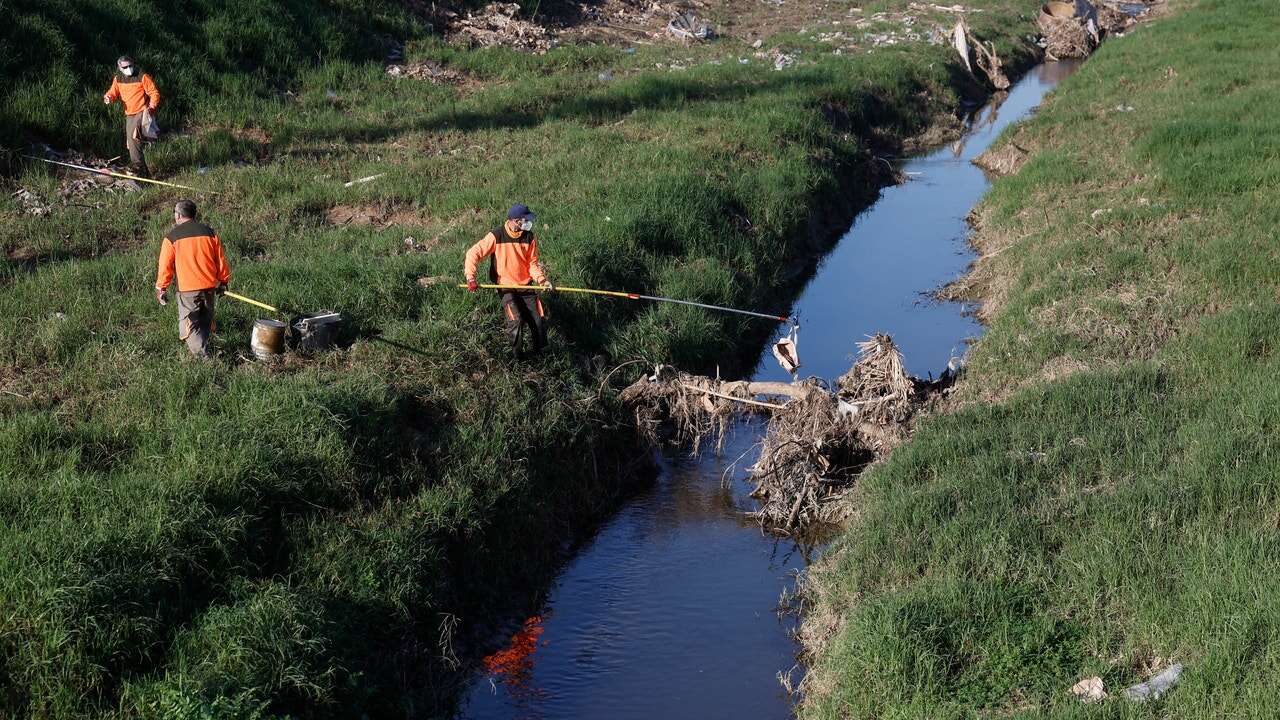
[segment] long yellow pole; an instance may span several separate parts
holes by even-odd
[[[256,306],[272,312],[280,313],[280,310],[277,308],[239,294],[229,291],[225,291],[224,294],[228,297]]]
[[[27,158],[91,173],[165,186],[210,194],[219,194],[214,191],[202,190],[183,185],[161,181],[95,168],[26,155],[23,155]]]
[[[602,295],[632,299],[641,299],[640,295],[624,292],[593,289],[569,287],[555,286],[555,292],[566,292]],[[479,288],[487,289],[533,291],[545,290],[540,286],[526,286],[491,284],[478,284]],[[458,288],[467,288],[467,284],[459,284]]]
[[[745,315],[781,322],[789,321],[789,317],[769,314],[677,299],[626,292],[555,286],[555,292],[570,292],[617,297],[634,300],[645,300],[680,304],[712,310]],[[543,289],[538,286],[526,286],[487,284],[478,284],[479,288],[505,290],[537,291]],[[467,284],[459,284],[458,288],[467,288]]]

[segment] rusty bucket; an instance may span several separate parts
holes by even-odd
[[[286,327],[284,322],[268,319],[257,319],[254,324],[251,337],[251,349],[253,354],[257,359],[266,361],[278,358],[284,352]]]

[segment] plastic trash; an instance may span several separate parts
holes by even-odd
[[[154,116],[151,112],[149,108],[143,110],[143,115],[141,119],[141,133],[143,137],[148,140],[155,140],[159,138],[160,130]]]
[[[1141,702],[1158,699],[1176,685],[1179,680],[1184,668],[1180,662],[1171,666],[1159,674],[1147,681],[1130,687],[1123,691],[1124,696],[1129,699]]]

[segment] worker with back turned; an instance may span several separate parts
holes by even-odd
[[[215,327],[214,312],[216,296],[224,293],[231,276],[220,239],[213,229],[198,221],[198,211],[194,202],[184,199],[175,204],[174,215],[175,226],[166,233],[162,241],[158,261],[155,297],[161,305],[167,304],[166,291],[176,275],[177,287],[179,339],[184,341],[192,355],[207,357],[209,339]]]

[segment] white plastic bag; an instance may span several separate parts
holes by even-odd
[[[160,130],[156,121],[149,108],[144,108],[140,126],[140,130],[143,138],[149,140],[155,140],[159,138]]]

